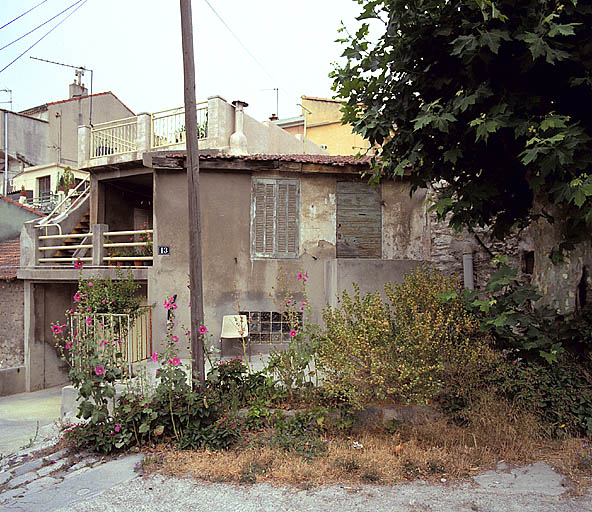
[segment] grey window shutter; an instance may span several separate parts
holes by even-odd
[[[255,179],[252,186],[252,209],[251,232],[252,256],[257,257],[289,258],[298,257],[299,239],[299,182],[295,180],[269,179]]]
[[[277,251],[278,257],[298,257],[299,225],[299,187],[297,181],[280,180],[277,184]]]
[[[252,198],[253,202],[253,227],[252,232],[253,242],[253,252],[255,256],[269,257],[273,255],[274,249],[274,227],[275,195],[274,184],[266,182],[254,182]]]

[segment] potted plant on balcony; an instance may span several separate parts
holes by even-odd
[[[109,248],[108,251],[108,256],[113,257],[123,257],[128,256],[127,252],[125,248],[121,248],[115,247],[117,248]],[[110,260],[109,265],[111,267],[115,266],[119,267],[124,265],[125,262],[120,260],[116,260],[114,261]]]

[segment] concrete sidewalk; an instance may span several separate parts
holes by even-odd
[[[35,439],[38,427],[37,439],[43,436],[54,422],[60,419],[60,413],[62,386],[29,393],[22,393],[0,398],[0,455],[7,455],[15,452],[28,444],[31,439]]]

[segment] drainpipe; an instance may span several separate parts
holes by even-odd
[[[8,192],[8,112],[4,110],[4,190],[3,190],[5,197]]]
[[[470,290],[474,290],[474,282],[473,261],[473,257],[471,245],[466,244],[463,249],[463,268],[464,286]]]
[[[232,155],[244,155],[248,154],[247,138],[244,132],[244,107],[248,106],[247,102],[239,101],[235,101],[231,104],[235,107],[235,132],[230,136],[229,147],[230,145],[229,152]]]

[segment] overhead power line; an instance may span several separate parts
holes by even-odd
[[[8,47],[22,39],[37,30],[61,15],[72,8],[84,0],[78,0],[72,4],[68,7],[44,22],[23,35],[12,41],[4,46],[0,48],[0,51]]]
[[[85,4],[89,0],[85,0],[58,23],[55,25],[39,39],[9,63],[4,68],[0,69],[0,74],[4,71],[18,60],[23,56],[46,37],[71,16]]]
[[[251,52],[230,27],[221,16],[214,8],[208,0],[204,0],[205,2],[213,12],[227,29],[237,41],[241,46],[249,55],[270,78],[275,81],[275,79],[259,61],[252,52]]]
[[[0,27],[0,30],[4,28],[20,18],[32,11],[47,1],[48,0],[43,0],[43,1],[33,7],[15,18],[12,20],[6,23]]]

